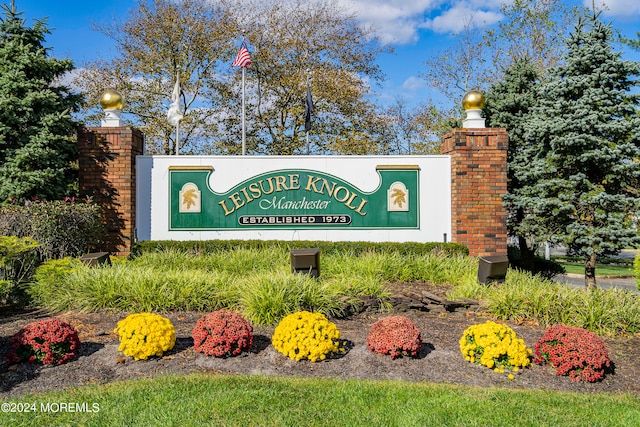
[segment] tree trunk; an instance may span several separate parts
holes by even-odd
[[[518,236],[518,241],[520,253],[520,257],[521,264],[524,269],[533,273],[537,273],[535,271],[534,253],[528,246],[526,239],[522,236]]]
[[[597,257],[595,253],[593,253],[585,258],[585,287],[588,289],[596,289],[597,287],[595,274],[596,266],[596,259]]]
[[[533,251],[528,247],[527,241],[525,237],[518,235],[518,242],[520,253],[520,260],[522,268],[535,274],[535,260],[534,262],[535,255]],[[516,212],[516,223],[521,224],[525,216],[524,209],[518,208]]]

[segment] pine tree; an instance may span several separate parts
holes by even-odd
[[[35,21],[33,27],[28,27],[12,1],[11,5],[2,5],[3,15],[0,19],[0,201],[20,202],[30,198],[55,199],[65,194],[69,185],[74,179],[71,167],[77,156],[76,146],[73,140],[75,125],[69,113],[78,109],[81,101],[80,95],[72,94],[67,87],[55,85],[55,80],[74,67],[70,60],[60,60],[47,57],[47,50],[43,45],[48,30],[44,20]]]
[[[524,217],[524,209],[511,200],[513,192],[524,185],[518,177],[518,172],[529,167],[529,161],[525,154],[527,143],[525,137],[526,123],[533,108],[537,102],[536,89],[539,79],[535,66],[526,58],[516,59],[505,72],[502,80],[492,85],[487,94],[487,102],[484,112],[488,126],[494,128],[506,128],[509,133],[509,145],[507,156],[508,193],[505,197],[505,206],[508,212],[508,227],[509,235],[518,237],[522,267],[530,271],[534,271],[534,252],[529,246],[526,235],[517,232],[518,228]]]
[[[637,37],[636,39],[622,38],[622,42],[626,44],[631,47],[631,48],[636,50],[640,50],[640,32],[637,32]]]
[[[621,248],[639,245],[640,238],[633,224],[640,211],[640,194],[638,185],[640,181],[640,120],[637,113],[638,97],[630,92],[637,82],[632,78],[640,73],[640,63],[622,60],[621,55],[612,50],[612,29],[595,16],[581,18],[567,41],[568,53],[564,65],[552,70],[549,80],[540,86],[539,101],[529,122],[524,137],[530,144],[525,149],[530,166],[519,171],[516,177],[526,185],[514,192],[513,201],[527,213],[519,228],[520,232],[537,236],[540,240],[563,244],[572,251],[585,257],[585,286],[596,287],[595,268],[597,257],[617,253]]]

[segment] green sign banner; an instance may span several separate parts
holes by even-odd
[[[276,229],[300,229],[304,228],[327,229],[353,228],[358,229],[392,228],[419,229],[419,167],[415,165],[376,166],[378,177],[378,187],[372,192],[365,192],[341,178],[320,171],[291,169],[275,170],[252,177],[236,185],[225,193],[215,193],[209,184],[217,178],[212,167],[193,166],[173,166],[169,168],[170,196],[170,230]]]

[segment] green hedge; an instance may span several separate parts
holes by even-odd
[[[63,258],[67,256],[79,256],[101,247],[101,239],[104,234],[100,207],[96,204],[88,201],[48,201],[44,202],[32,202],[22,206],[9,205],[0,208],[0,235],[23,237],[32,237],[39,245],[37,250],[42,260]]]
[[[436,252],[440,252],[455,255],[468,255],[468,248],[464,245],[456,243],[429,242],[425,243],[415,242],[338,242],[316,241],[291,241],[269,240],[207,240],[205,241],[142,241],[134,244],[131,252],[133,257],[144,253],[172,249],[182,250],[191,253],[207,253],[240,249],[259,249],[279,247],[286,251],[303,248],[318,248],[324,253],[342,253],[348,255],[358,255],[364,252],[395,253],[406,256]]]
[[[35,240],[29,237],[21,238],[13,236],[0,236],[0,306],[7,305],[26,305],[28,299],[26,294],[24,285],[32,281],[33,275],[39,263],[39,259],[37,251],[38,245]]]

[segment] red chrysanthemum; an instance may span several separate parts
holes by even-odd
[[[611,365],[605,343],[602,339],[592,332],[581,328],[563,325],[557,325],[548,329],[541,339],[536,343],[534,351],[534,363],[541,364],[549,363],[556,368],[556,375],[567,375],[574,381],[585,380],[589,382],[594,382],[604,378],[606,371]]]
[[[220,310],[205,315],[199,319],[192,331],[192,335],[194,342],[194,349],[198,352],[217,357],[225,357],[238,355],[243,351],[249,349],[253,342],[253,328],[243,317],[235,313],[224,310]]]
[[[31,323],[25,326],[11,338],[12,350],[7,357],[8,363],[16,363],[27,361],[31,363],[54,364],[61,364],[75,358],[81,344],[76,330],[68,323],[56,318],[52,318]]]
[[[403,316],[388,316],[377,321],[371,327],[366,342],[368,347],[372,352],[380,354],[388,354],[393,359],[403,356],[410,356],[415,357],[420,351],[422,347],[422,341],[420,332],[416,325],[410,320]]]

